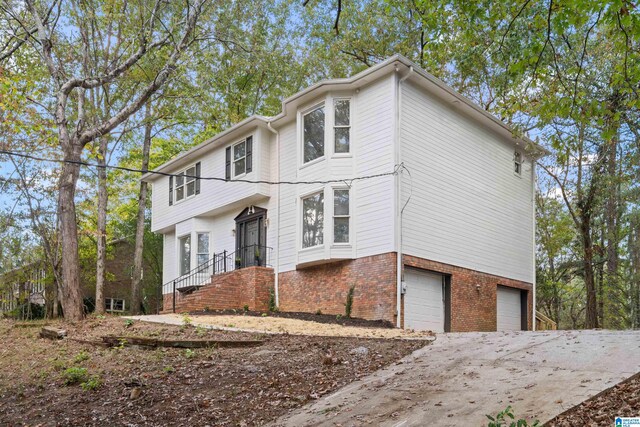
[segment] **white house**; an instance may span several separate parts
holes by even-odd
[[[265,309],[271,296],[281,310],[343,314],[348,289],[354,287],[353,316],[371,319],[385,319],[400,327],[441,331],[531,329],[535,287],[534,242],[534,163],[545,151],[528,138],[518,137],[503,123],[401,55],[396,55],[350,78],[321,81],[283,101],[282,112],[274,117],[252,116],[168,162],[142,178],[152,184],[152,230],[164,234],[164,311],[233,308]]]

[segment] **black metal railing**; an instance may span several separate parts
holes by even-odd
[[[273,248],[256,244],[244,246],[233,252],[224,251],[213,255],[211,259],[199,265],[181,276],[162,285],[162,295],[172,292],[172,309],[175,314],[176,306],[176,291],[186,292],[194,290],[209,283],[214,275],[254,266],[271,267],[272,249]]]

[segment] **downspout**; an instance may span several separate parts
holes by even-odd
[[[402,215],[404,207],[400,208],[401,200],[401,179],[399,166],[401,163],[401,149],[400,132],[402,97],[402,83],[410,77],[415,72],[412,65],[407,74],[399,79],[397,87],[397,95],[395,137],[395,144],[397,152],[396,159],[396,166],[397,170],[396,179],[396,190],[397,194],[396,199],[398,220],[396,233],[398,237],[396,273],[397,271],[397,299],[396,303],[397,311],[397,327],[401,328],[401,309],[402,287],[403,278],[402,243]]]
[[[532,171],[531,182],[532,192],[532,230],[533,228],[532,237],[532,246],[533,252],[532,256],[533,260],[532,265],[532,287],[533,291],[532,312],[532,331],[536,331],[536,204],[535,200],[536,194],[536,174],[535,170],[536,162],[535,157],[532,156]]]
[[[275,259],[274,287],[275,301],[276,307],[279,307],[279,253],[280,245],[279,247],[280,235],[280,186],[276,184],[276,208],[277,212],[276,219],[276,248],[275,252],[276,260]],[[280,133],[272,127],[271,122],[267,122],[267,128],[276,135],[276,181],[280,180]]]

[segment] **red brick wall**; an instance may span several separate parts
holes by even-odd
[[[323,314],[345,314],[345,306],[348,290],[355,284],[352,313],[353,317],[375,320],[384,319],[395,323],[396,297],[396,253],[387,253],[353,260],[335,262],[282,273],[279,274],[279,307],[281,311],[314,312],[321,310]]]
[[[269,291],[274,285],[274,273],[272,268],[258,267],[250,267],[214,276],[211,283],[189,294],[184,295],[176,291],[176,313],[204,310],[206,307],[213,310],[222,309],[241,309],[246,305],[252,310],[264,311],[268,309]],[[171,312],[173,307],[173,293],[163,295],[163,312]]]
[[[515,280],[428,260],[407,255],[403,255],[403,262],[405,266],[414,267],[450,275],[451,279],[451,332],[481,331],[495,331],[497,327],[497,286],[499,285],[521,289],[528,291],[528,329],[532,327],[533,289],[530,283]]]

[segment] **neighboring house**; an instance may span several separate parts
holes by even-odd
[[[238,308],[265,309],[272,291],[280,310],[344,314],[347,291],[354,285],[353,317],[389,320],[399,327],[440,331],[463,331],[532,328],[534,305],[534,200],[535,160],[546,152],[526,137],[515,137],[507,126],[404,57],[395,56],[352,77],[322,81],[283,101],[282,112],[274,117],[252,116],[184,153],[142,178],[152,184],[152,231],[164,234],[164,311],[182,312],[207,308]]]
[[[26,302],[43,306],[45,302],[46,272],[46,268],[40,263],[35,262],[26,265],[22,267],[11,270],[0,275],[0,314],[11,312],[20,307],[25,311],[22,315],[27,315],[30,308]]]

